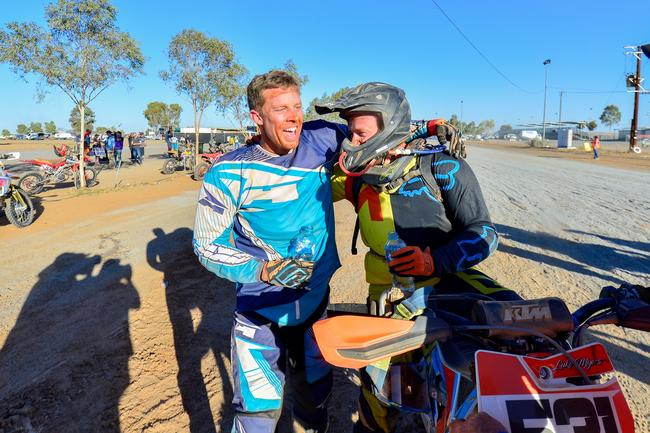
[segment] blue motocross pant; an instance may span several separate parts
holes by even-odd
[[[253,312],[235,312],[231,340],[231,358],[234,383],[234,393],[233,404],[235,411],[234,421],[232,429],[232,433],[274,433],[281,414],[287,373],[291,376],[289,383],[291,388],[293,415],[293,433],[325,433],[328,427],[327,405],[332,387],[332,369],[324,360],[316,344],[311,326],[317,321],[326,317],[327,298],[322,305],[305,323],[295,326],[282,327]]]

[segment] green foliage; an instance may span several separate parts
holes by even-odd
[[[10,136],[11,134],[9,130],[7,129],[3,129],[1,134],[0,135],[4,136],[5,137]]]
[[[495,121],[491,119],[483,120],[477,124],[473,121],[467,122],[461,122],[456,114],[452,114],[448,121],[452,125],[461,131],[466,135],[471,135],[488,134],[492,132],[495,127]],[[512,130],[511,126],[509,130]]]
[[[457,129],[461,129],[461,123],[456,114],[452,114],[448,122]]]
[[[593,120],[589,122],[586,125],[586,126],[590,132],[596,129],[597,127],[597,123]]]
[[[18,124],[16,128],[16,133],[19,134],[27,134],[29,130],[27,126],[24,124]]]
[[[118,128],[111,126],[112,127],[99,126],[94,129],[96,130],[92,131],[97,134],[102,134],[107,133],[105,132],[109,130],[114,131]]]
[[[333,122],[340,123],[345,123],[345,121],[339,117],[338,113],[331,113],[324,115],[319,115],[315,110],[315,106],[334,102],[351,89],[348,87],[344,87],[329,95],[325,93],[319,98],[314,98],[310,103],[305,113],[304,118],[305,121],[318,119],[322,119]]]
[[[297,67],[293,61],[292,59],[288,59],[285,63],[282,69],[283,70],[289,73],[299,80],[301,86],[304,86],[309,80],[308,76],[307,75],[303,75],[301,76],[298,72]]]
[[[507,124],[504,124],[500,126],[499,131],[498,130],[499,135],[503,135],[514,132],[513,131],[513,127],[511,125]]]
[[[40,133],[43,132],[43,128],[41,123],[39,122],[31,122],[29,128],[30,132]]]
[[[13,71],[25,79],[32,75],[36,77],[42,90],[46,86],[57,87],[70,98],[82,113],[86,106],[110,86],[120,81],[127,81],[133,76],[142,72],[145,59],[136,42],[125,32],[120,31],[116,24],[117,10],[108,0],[58,0],[45,7],[46,30],[34,23],[9,22],[4,30],[0,30],[0,62],[9,63]],[[81,121],[77,127],[80,132],[84,125]],[[40,97],[44,96],[43,91],[39,91]]]
[[[599,119],[600,119],[601,123],[610,127],[610,129],[614,125],[619,123],[621,119],[621,113],[619,109],[616,105],[607,105],[604,109]]]
[[[236,99],[241,97],[241,81],[247,72],[245,67],[236,62],[234,51],[229,43],[195,30],[185,29],[172,38],[168,48],[168,69],[160,72],[161,78],[167,83],[173,86],[178,93],[187,97],[191,100],[194,112],[194,125],[196,133],[196,143],[198,147],[198,132],[204,111],[210,105],[215,104],[219,111],[227,111]]]
[[[173,103],[169,105],[165,103],[156,101],[149,103],[143,113],[148,122],[149,126],[157,131],[159,127],[167,128],[171,126],[175,128],[180,125],[180,116],[183,108],[178,104]]]
[[[494,130],[495,126],[495,121],[492,119],[487,119],[489,120],[484,120],[479,123],[478,128],[478,133],[483,134],[489,134]]]
[[[75,106],[71,111],[69,117],[69,121],[71,128],[75,131],[81,131],[81,121],[80,112],[78,106]],[[91,108],[86,106],[85,111],[85,124],[84,128],[92,130],[95,122],[95,114]]]
[[[57,128],[55,122],[53,121],[49,121],[51,122],[45,122],[45,132],[47,132],[49,134],[54,134],[57,132]]]

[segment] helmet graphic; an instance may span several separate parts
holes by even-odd
[[[361,113],[368,114],[375,113],[380,115],[381,119],[380,131],[363,144],[354,147],[349,140],[345,140],[342,145],[343,154],[340,161],[344,168],[352,172],[363,170],[369,162],[396,147],[408,136],[411,118],[410,107],[403,90],[389,84],[377,82],[372,82],[359,85],[346,93],[333,103],[318,106],[314,107],[319,114],[338,112],[341,118],[347,119],[355,113]]]

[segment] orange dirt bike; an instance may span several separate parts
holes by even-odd
[[[419,289],[400,303],[410,310],[424,312],[411,321],[378,316],[339,315],[316,323],[313,328],[319,346],[326,360],[336,366],[350,368],[368,367],[363,373],[373,376],[373,392],[383,403],[408,412],[420,412],[427,433],[447,433],[453,421],[465,419],[475,411],[484,412],[501,422],[509,433],[634,433],[634,421],[605,347],[599,343],[583,344],[582,335],[589,326],[609,324],[650,332],[650,288],[625,284],[618,288],[605,287],[598,298],[571,313],[560,298],[513,301],[494,301],[480,294],[437,295],[431,286]],[[459,315],[435,308],[436,303],[458,301],[467,314]],[[402,354],[412,354],[413,362],[388,364],[387,358]]]
[[[35,208],[28,194],[20,188],[12,184],[11,177],[5,172],[4,167],[3,160],[14,160],[20,157],[19,152],[13,152],[8,154],[0,154],[0,211],[4,211],[7,218],[12,224],[19,228],[28,226],[33,222],[35,214]]]

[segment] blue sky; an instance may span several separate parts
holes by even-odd
[[[254,74],[265,72],[292,59],[309,80],[302,93],[305,106],[316,96],[367,81],[384,81],[404,88],[411,103],[414,118],[448,117],[454,112],[467,120],[495,119],[497,126],[542,121],[544,80],[544,58],[553,60],[548,67],[547,120],[558,120],[559,92],[564,90],[562,120],[597,120],[606,104],[617,104],[623,113],[619,127],[629,127],[633,103],[632,93],[625,93],[624,74],[634,72],[634,59],[624,55],[624,46],[650,43],[650,0],[621,0],[614,2],[602,0],[540,1],[527,0],[477,1],[435,0],[482,53],[524,92],[506,81],[470,46],[430,0],[373,1],[369,0],[273,1],[173,0],[112,0],[119,10],[118,26],[137,40],[146,58],[145,75],[132,80],[128,87],[119,83],[105,92],[91,106],[96,113],[97,125],[117,126],[125,130],[143,130],[147,125],[142,113],[149,101],[177,102],[183,106],[182,125],[191,125],[193,117],[190,103],[161,81],[157,73],[166,67],[166,48],[172,36],[185,28],[193,28],[230,42],[240,61]],[[53,89],[40,104],[36,101],[34,79],[26,83],[11,72],[7,64],[0,64],[0,127],[14,131],[17,123],[54,120],[58,126],[68,129],[68,115],[73,105],[65,95]],[[42,24],[45,0],[25,0],[18,2],[3,2],[0,26],[10,21],[35,21]],[[211,106],[204,117],[203,126],[232,126],[232,121],[221,116]],[[650,125],[650,95],[641,95],[640,125]],[[644,58],[642,75],[650,77],[650,60]],[[611,93],[567,93],[572,92],[599,91]]]

